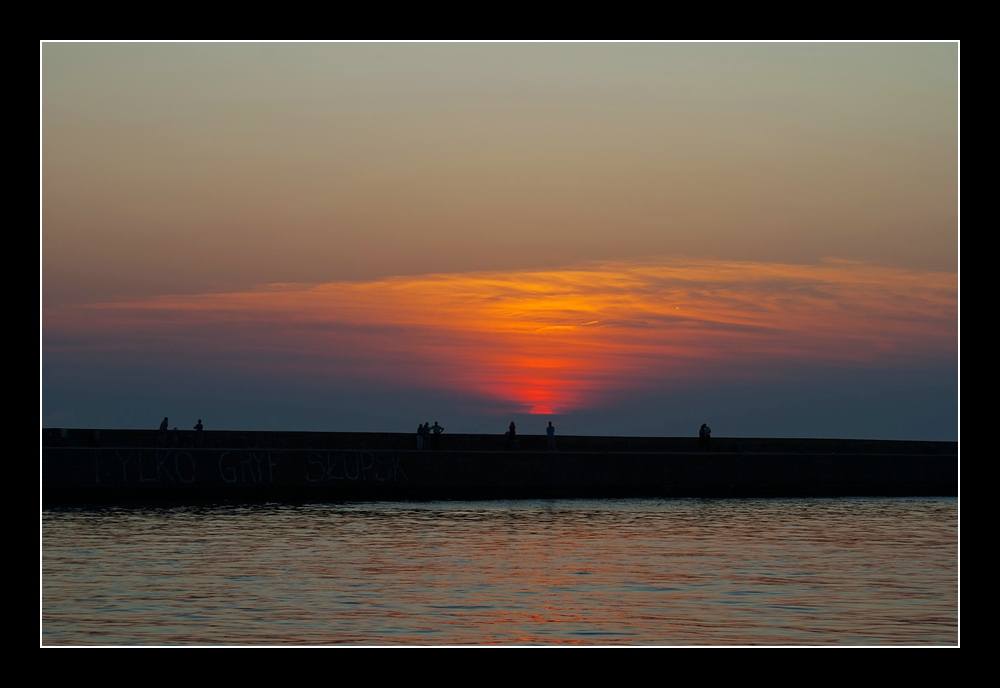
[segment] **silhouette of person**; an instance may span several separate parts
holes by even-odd
[[[160,432],[161,431],[165,431],[169,430],[169,428],[168,417],[164,417],[164,418],[159,427]]]
[[[556,451],[555,438],[555,428],[550,420],[546,429],[548,449],[551,451]]]
[[[194,427],[198,444],[201,445],[203,441],[203,431],[204,429],[201,418],[200,420],[199,418],[197,423]]]
[[[515,450],[518,448],[518,442],[516,438],[516,427],[514,422],[512,421],[506,434],[507,435],[508,443],[510,449]]]
[[[430,429],[433,449],[438,449],[439,445],[439,435],[444,432],[444,428],[435,421],[434,425]]]
[[[418,424],[416,436],[417,440],[417,449],[422,450],[424,446],[424,437],[426,433],[426,427],[422,424]]]
[[[710,448],[711,428],[703,423],[699,431],[700,446],[702,450],[708,452]]]

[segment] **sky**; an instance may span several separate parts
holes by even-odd
[[[954,43],[607,43],[519,44],[43,43],[41,53],[41,422],[44,427],[156,427],[165,414],[182,429],[203,418],[206,428],[413,431],[417,423],[439,421],[450,432],[503,432],[512,418],[524,434],[540,433],[550,419],[563,434],[692,435],[707,421],[717,436],[804,436],[955,440],[958,435],[958,46]]]

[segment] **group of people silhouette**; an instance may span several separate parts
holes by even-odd
[[[435,421],[432,427],[428,422],[418,426],[417,431],[417,450],[428,449],[437,449],[439,446],[439,435],[444,432],[444,427],[439,425],[438,421]]]
[[[439,448],[439,435],[445,431],[436,420],[432,427],[429,422],[418,425],[416,433],[416,442],[418,450]],[[511,421],[505,436],[507,448],[513,450],[517,450],[519,446],[515,421]],[[557,451],[555,441],[555,428],[550,420],[546,429],[548,451]]]
[[[445,430],[436,420],[432,426],[428,421],[417,426],[417,449],[439,449],[439,437]],[[703,422],[699,431],[699,448],[706,452],[710,450],[711,428]],[[505,434],[508,448],[514,450],[519,448],[516,432],[516,423],[512,420]],[[557,451],[555,440],[555,428],[550,420],[546,429],[548,451]],[[200,417],[193,428],[196,432],[198,444],[202,444],[204,427]],[[165,432],[169,430],[169,417],[164,417],[159,427],[160,432]]]
[[[439,448],[439,436],[445,429],[435,421],[433,427],[426,423],[417,426],[417,450]],[[507,448],[515,451],[519,449],[519,442],[517,438],[517,431],[515,422],[511,421],[507,430],[504,434]],[[711,428],[703,422],[699,431],[699,450],[704,451],[710,451]],[[555,439],[555,428],[551,420],[546,427],[547,447],[549,451],[557,451]]]

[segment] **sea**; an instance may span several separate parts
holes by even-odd
[[[838,498],[834,499],[682,499],[390,502],[290,505],[273,504],[159,508],[50,509],[41,511],[41,645],[240,646],[637,645],[694,646],[959,645],[959,508],[955,498]]]

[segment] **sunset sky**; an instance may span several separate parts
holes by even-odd
[[[48,427],[156,427],[164,415],[184,430],[203,418],[207,429],[414,430],[418,422],[438,421],[450,432],[502,432],[513,418],[530,435],[552,420],[562,434],[694,435],[704,421],[720,436],[802,436],[958,439],[958,47],[955,43],[443,44],[162,44],[44,43],[41,52],[41,195],[42,424]]]

